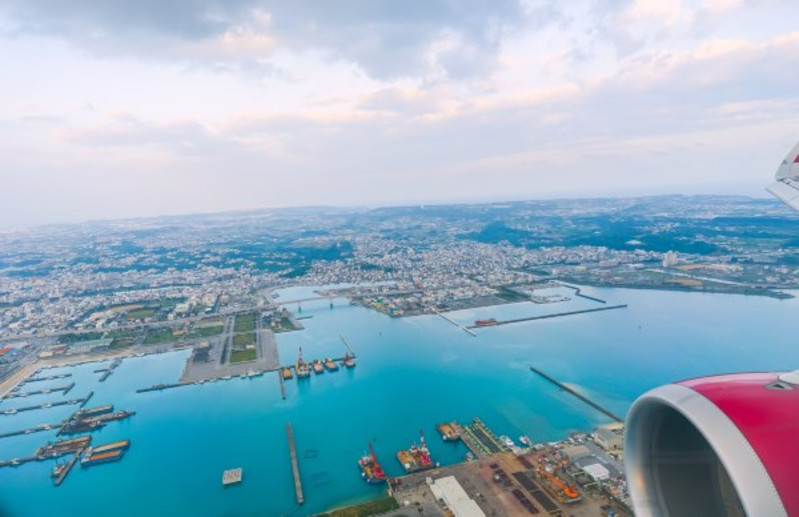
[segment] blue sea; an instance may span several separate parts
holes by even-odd
[[[137,411],[131,419],[111,423],[92,437],[97,445],[128,437],[133,443],[121,461],[89,468],[76,467],[60,487],[53,487],[49,476],[55,460],[0,469],[0,516],[104,515],[195,516],[305,515],[379,496],[382,488],[365,485],[355,463],[371,443],[389,475],[402,474],[394,453],[425,436],[434,458],[444,464],[460,462],[467,450],[460,444],[443,443],[435,432],[435,423],[454,420],[468,422],[477,415],[498,434],[549,442],[608,422],[606,417],[529,371],[532,364],[623,416],[637,396],[656,385],[684,378],[738,370],[784,370],[798,368],[799,299],[779,300],[763,297],[599,288],[585,288],[586,293],[629,308],[480,329],[474,338],[437,315],[395,319],[341,300],[302,304],[305,330],[277,335],[281,362],[294,363],[300,345],[307,359],[344,355],[340,334],[346,337],[359,357],[357,368],[286,382],[287,400],[282,400],[276,374],[138,394],[135,389],[178,380],[188,351],[126,359],[106,382],[98,383],[100,363],[46,370],[49,374],[71,372],[72,378],[30,384],[22,390],[77,383],[66,398],[76,398],[95,391],[89,406],[108,404]],[[597,307],[597,303],[577,297],[568,302],[545,305],[523,303],[452,312],[449,316],[465,325],[484,318],[507,319]],[[0,416],[0,433],[60,421],[76,409],[73,405]],[[0,440],[0,459],[30,456],[36,448],[55,438],[55,432],[44,432]],[[293,425],[306,501],[301,508],[296,503],[285,429],[287,421]],[[1,402],[4,409],[65,399],[58,393]],[[240,485],[222,488],[222,471],[242,466],[245,477]],[[311,287],[282,290],[283,300],[311,293]]]

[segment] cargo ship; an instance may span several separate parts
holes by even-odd
[[[90,456],[102,454],[108,452],[119,450],[125,450],[129,448],[130,444],[130,440],[125,439],[119,441],[113,442],[105,445],[94,447],[88,448],[84,454],[85,457]]]
[[[342,362],[345,367],[350,368],[354,368],[355,364],[354,356],[352,356],[348,353],[346,353],[344,357]]]
[[[295,365],[295,372],[298,379],[303,378],[308,378],[310,375],[310,368],[308,364],[303,359],[301,346],[299,349],[299,354],[297,362]]]
[[[112,412],[115,406],[112,405],[106,405],[87,409],[82,409],[74,416],[81,418],[86,418],[93,417]]]
[[[398,451],[396,456],[406,473],[412,473],[437,467],[438,463],[434,463],[426,446],[424,436],[422,430],[420,440],[420,445],[413,444],[409,449]]]
[[[436,428],[441,436],[442,440],[447,441],[456,441],[460,439],[460,437],[458,433],[452,425],[448,423],[436,424]]]
[[[292,379],[293,377],[290,367],[283,367],[282,370],[281,374],[283,379],[286,380]]]
[[[358,460],[358,464],[361,470],[361,476],[367,483],[376,484],[384,481],[386,477],[384,472],[378,461],[374,452],[371,442],[369,445],[369,454],[362,457]]]
[[[312,364],[312,368],[315,374],[320,374],[324,373],[324,368],[322,364],[319,360],[315,360]]]
[[[324,367],[329,371],[337,371],[339,368],[337,364],[331,359],[327,357],[324,361]]]
[[[491,319],[486,319],[476,320],[474,324],[475,324],[476,327],[482,327],[495,325],[499,322],[494,318],[489,318]]]
[[[106,452],[88,455],[85,454],[81,460],[81,467],[87,467],[99,464],[111,462],[120,460],[125,452],[121,449]]]

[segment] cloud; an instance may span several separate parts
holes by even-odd
[[[204,62],[251,62],[266,59],[277,48],[299,53],[323,49],[332,58],[354,62],[375,78],[420,77],[439,71],[451,77],[471,77],[492,69],[505,30],[523,26],[528,12],[515,0],[418,0],[407,2],[356,0],[345,2],[313,2],[265,0],[145,0],[134,2],[120,0],[63,2],[59,0],[8,0],[0,10],[11,23],[13,33],[52,35],[62,38],[89,52],[102,56],[117,54],[170,57]]]

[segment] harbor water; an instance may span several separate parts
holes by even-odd
[[[608,418],[530,371],[531,364],[622,416],[636,397],[653,386],[683,378],[732,371],[782,370],[799,368],[799,357],[793,336],[799,335],[799,299],[781,300],[766,297],[597,288],[585,288],[585,293],[628,308],[477,329],[475,338],[437,315],[396,319],[342,300],[309,302],[302,305],[304,331],[277,334],[281,364],[295,363],[300,345],[306,360],[343,356],[346,350],[339,336],[346,336],[357,356],[357,367],[286,381],[286,401],[281,398],[277,373],[136,394],[136,389],[177,382],[189,352],[183,351],[126,359],[104,383],[95,372],[110,361],[47,370],[42,375],[72,373],[72,377],[32,383],[20,391],[76,384],[66,397],[59,392],[2,401],[1,410],[93,395],[87,407],[109,404],[136,412],[135,417],[113,422],[92,435],[95,445],[128,438],[132,444],[121,461],[88,468],[76,467],[59,488],[49,481],[55,459],[0,469],[0,516],[100,515],[197,516],[307,515],[380,495],[382,489],[362,482],[356,462],[371,443],[389,476],[403,473],[394,453],[418,441],[423,430],[434,460],[446,465],[463,460],[465,446],[441,441],[434,424],[454,420],[466,423],[478,416],[498,434],[529,436],[533,441],[550,441],[609,422]],[[525,303],[457,311],[447,315],[464,326],[485,318],[510,319],[598,307],[597,302],[575,297],[570,289],[564,292],[572,301],[540,305]],[[0,416],[0,433],[60,422],[78,406],[61,406]],[[0,460],[31,456],[37,447],[55,439],[55,430],[0,439]],[[285,428],[288,421],[293,427],[305,500],[304,506],[297,506]],[[223,470],[243,467],[243,482],[237,486],[222,487]],[[314,291],[308,287],[283,290],[279,299],[301,298]]]

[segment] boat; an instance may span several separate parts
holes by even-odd
[[[315,374],[321,374],[325,372],[324,368],[322,364],[319,360],[315,360],[312,364],[312,368]]]
[[[369,454],[365,455],[358,460],[358,464],[361,470],[361,476],[367,483],[376,484],[385,480],[385,474],[376,457],[371,442],[369,445]]]
[[[526,446],[527,447],[532,447],[532,442],[529,437],[525,435],[521,435],[520,437],[519,435],[519,442]]]
[[[116,461],[122,458],[124,453],[123,450],[115,450],[102,453],[87,455],[85,453],[81,461],[81,466],[86,467],[94,465]]]
[[[491,318],[489,319],[483,319],[477,320],[474,322],[475,326],[480,327],[490,326],[495,325],[497,324],[497,320],[495,318]]]
[[[333,360],[329,358],[325,358],[324,361],[324,367],[329,371],[337,371],[339,368],[337,364]]]
[[[95,416],[112,412],[114,407],[113,405],[105,405],[97,407],[86,409],[81,409],[76,416],[83,417],[88,417]]]
[[[300,346],[299,350],[299,354],[297,362],[295,365],[295,371],[298,379],[302,378],[306,378],[310,377],[310,368],[308,364],[303,359],[302,353],[302,349]]]
[[[129,448],[130,444],[130,440],[124,439],[104,445],[99,446],[87,449],[85,454],[89,456],[100,454],[107,452],[118,450],[125,450]]]
[[[420,438],[420,445],[413,444],[409,449],[396,452],[396,456],[406,473],[412,473],[437,467],[438,463],[434,463],[426,446],[424,436],[422,430]]]
[[[510,449],[516,448],[516,444],[507,436],[503,435],[499,437],[499,440],[506,446]]]
[[[283,379],[286,380],[292,379],[293,375],[290,367],[283,367],[282,370],[281,374]]]
[[[460,437],[458,433],[452,425],[448,423],[441,423],[436,425],[436,429],[437,429],[441,436],[442,440],[447,441],[457,441]]]
[[[355,365],[354,356],[352,356],[347,352],[344,357],[342,363],[345,367],[349,368],[353,368]]]
[[[52,478],[56,478],[60,477],[67,467],[67,464],[63,463],[59,464],[57,464],[53,469],[51,475]]]

